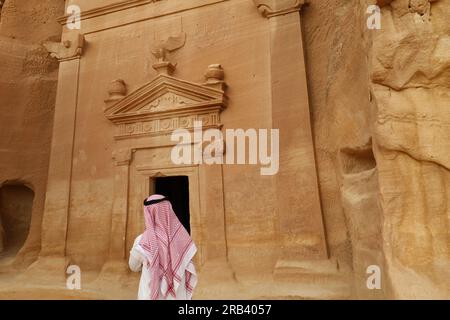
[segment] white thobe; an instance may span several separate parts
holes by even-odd
[[[145,265],[147,260],[145,251],[140,244],[142,234],[135,239],[133,247],[130,252],[129,265],[130,269],[134,272],[138,272],[142,271],[139,286],[138,296],[138,300],[149,300],[150,294],[150,286],[151,276],[150,271]],[[183,275],[181,282],[177,290],[176,294],[176,298],[169,294],[168,293],[167,300],[188,300],[185,283],[185,275]],[[158,300],[164,300],[160,291]]]

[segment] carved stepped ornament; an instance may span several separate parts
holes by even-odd
[[[127,95],[121,97],[126,91],[123,80],[117,80],[112,83],[112,87],[109,89],[110,97],[106,102],[105,117],[117,125],[116,138],[121,139],[139,136],[169,134],[174,130],[180,128],[193,129],[194,121],[202,121],[204,128],[220,128],[220,113],[226,107],[227,99],[224,91],[226,87],[224,80],[224,71],[218,63],[209,67],[205,75],[206,81],[203,85],[175,78],[166,74],[160,74],[151,81]]]

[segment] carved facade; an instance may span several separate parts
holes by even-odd
[[[76,225],[89,217],[82,213],[88,209],[83,200],[88,189],[94,195],[101,191],[103,200],[111,203],[110,210],[95,213],[103,221],[111,224],[107,258],[98,260],[104,271],[112,269],[107,266],[124,264],[133,239],[143,227],[141,200],[152,191],[152,178],[166,176],[188,176],[192,235],[200,249],[197,257],[201,274],[214,285],[199,288],[202,293],[224,281],[229,282],[231,288],[237,286],[236,277],[246,276],[246,269],[261,259],[267,274],[274,273],[276,281],[305,275],[303,261],[313,261],[309,273],[315,262],[328,265],[331,273],[339,272],[327,253],[318,189],[303,59],[299,11],[304,1],[263,1],[231,3],[225,0],[197,0],[193,1],[132,1],[84,10],[81,15],[82,30],[64,31],[61,44],[47,43],[46,47],[60,62],[60,76],[55,119],[56,123],[65,124],[63,131],[54,130],[45,213],[42,256],[71,256],[82,264],[85,258],[76,254],[82,244],[71,238]],[[195,121],[202,121],[203,130],[211,128],[281,128],[280,173],[266,181],[250,166],[206,165],[174,165],[170,160],[172,142],[169,135],[176,129],[192,130]],[[229,25],[228,29],[217,29],[207,41],[219,38],[223,41],[203,47],[196,32],[198,27],[191,16],[193,12],[204,15],[205,30],[215,30],[215,25]],[[234,26],[221,13],[231,5],[236,12],[243,10],[247,14],[234,17]],[[241,63],[232,56],[219,53],[226,46],[236,47]],[[260,203],[257,211],[243,211],[249,197]],[[242,239],[264,237],[259,250]],[[253,214],[256,220],[265,216],[263,225],[279,227],[268,229],[250,222]],[[278,185],[285,185],[298,191],[288,196]],[[246,251],[257,255],[253,261],[242,260]],[[86,180],[86,170],[104,173]],[[227,35],[244,31],[246,39]],[[245,94],[249,91],[262,97],[259,101]],[[227,275],[224,279],[214,279],[217,272]],[[298,56],[286,65],[285,58],[289,56]],[[249,191],[250,183],[254,185],[259,194]],[[284,42],[294,42],[295,46],[283,47]],[[90,246],[93,254],[101,247]],[[311,199],[307,206],[303,200],[306,196]],[[207,69],[203,61],[211,60]],[[118,48],[109,38],[122,45]],[[253,61],[261,61],[256,69]],[[111,187],[101,187],[105,182]],[[64,24],[68,18],[59,20]]]

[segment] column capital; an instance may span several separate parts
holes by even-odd
[[[77,32],[70,32],[62,36],[64,39],[60,42],[54,42],[48,41],[44,43],[44,46],[53,58],[57,58],[60,62],[80,58],[83,52],[84,44],[85,42],[84,35]]]
[[[307,0],[253,0],[258,9],[263,16],[267,18],[271,18],[276,16],[283,15],[295,12],[299,12],[303,5],[307,3]]]
[[[114,159],[116,166],[127,166],[131,163],[132,155],[133,151],[130,149],[120,149],[113,151],[112,158]]]

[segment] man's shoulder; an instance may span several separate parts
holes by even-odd
[[[137,236],[134,242],[134,246],[140,245],[139,244],[142,238],[142,234],[141,234]]]

